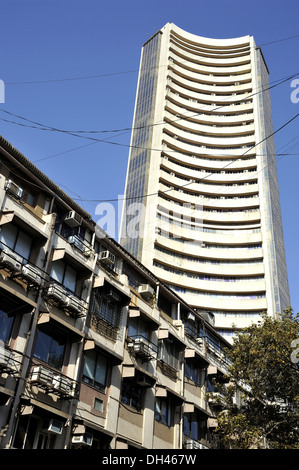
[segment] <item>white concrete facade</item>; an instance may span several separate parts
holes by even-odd
[[[179,293],[197,311],[211,311],[215,317],[215,327],[229,339],[234,326],[243,327],[259,320],[261,311],[273,315],[290,305],[279,200],[269,89],[268,72],[261,50],[257,48],[252,35],[231,39],[210,39],[191,34],[169,22],[143,46],[141,60],[125,192],[127,200],[122,222],[121,244],[162,280]],[[139,237],[132,238],[127,228],[138,211]],[[137,212],[130,209],[132,203],[138,204]]]

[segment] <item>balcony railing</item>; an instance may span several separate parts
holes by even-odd
[[[75,398],[78,394],[79,389],[78,384],[76,381],[46,366],[42,365],[32,365],[28,381],[30,384],[35,385],[39,388],[43,390],[47,393],[51,393],[56,395],[60,398],[68,399]]]
[[[85,316],[87,311],[87,307],[86,302],[81,299],[62,285],[55,281],[51,281],[46,287],[43,294],[45,298],[70,315],[76,318]]]
[[[0,343],[0,373],[6,373],[10,375],[15,375],[20,373],[23,358],[22,354],[11,349],[6,346],[5,347],[1,341]]]
[[[135,336],[130,336],[128,339],[128,349],[137,356],[142,358],[143,361],[147,361],[156,358],[158,349],[157,345],[156,345],[150,341],[145,337],[141,335],[133,335]]]
[[[42,270],[27,260],[15,251],[11,249],[2,242],[0,244],[0,268],[1,268],[9,272],[10,276],[15,279],[18,279],[25,283],[30,287],[37,287],[41,285],[43,281],[47,279],[47,274]]]

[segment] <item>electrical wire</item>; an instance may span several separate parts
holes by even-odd
[[[86,80],[100,78],[114,76],[135,73],[139,71],[138,69],[116,72],[85,76],[77,77],[73,77],[57,79],[52,79],[33,81],[6,82],[6,85],[18,85],[37,84],[50,83],[65,82],[82,80]],[[263,43],[259,45],[249,47],[257,50],[257,48],[262,47],[289,40],[299,37],[299,35],[294,35],[287,37],[283,38],[269,42]],[[151,67],[146,70],[156,69],[162,67],[166,67],[169,65],[163,65],[161,66]]]
[[[148,150],[161,152],[161,149],[149,148],[128,144],[122,144],[118,142],[112,142],[107,139],[99,139],[94,137],[82,135],[86,133],[103,132],[125,132],[160,125],[165,125],[165,121],[135,128],[128,128],[118,129],[107,131],[70,131],[53,127],[40,123],[3,109],[0,109],[0,111],[7,114],[18,118],[27,122],[31,122],[31,125],[26,125],[15,121],[5,120],[4,118],[0,118],[0,120],[13,124],[34,129],[48,131],[53,132],[57,132],[82,138],[96,142],[107,143],[113,145],[129,148],[135,148],[144,150]],[[299,75],[299,72],[287,77],[282,79],[274,85],[269,86],[246,97],[246,99],[250,98],[261,93],[263,93],[282,84],[298,75]],[[186,119],[183,117],[169,121],[167,123],[171,123]],[[214,107],[211,114],[220,109],[226,105]],[[188,116],[188,119],[198,116],[200,113],[199,111],[192,116]],[[198,110],[201,111],[206,105]],[[242,101],[245,99],[243,98],[238,101]]]

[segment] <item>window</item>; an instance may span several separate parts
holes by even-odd
[[[57,369],[61,369],[63,365],[63,362],[67,339],[60,331],[54,330],[46,333],[40,330],[39,330],[37,334],[37,338],[34,353],[34,357],[39,359],[51,366]]]
[[[148,323],[143,320],[140,318],[129,318],[128,327],[128,336],[132,338],[133,338],[137,336],[141,336],[146,339],[148,339]]]
[[[4,342],[5,343],[7,343],[10,337],[13,321],[14,316],[9,316],[5,311],[1,310],[0,311],[0,340]]]
[[[77,273],[76,269],[74,268],[63,260],[59,260],[54,262],[53,262],[50,275],[51,279],[55,280],[61,284],[67,289],[74,293],[76,289]]]
[[[104,321],[113,326],[118,326],[120,317],[120,305],[116,302],[103,295],[94,295],[92,303],[92,312],[96,315],[103,319]]]
[[[205,369],[203,369],[199,362],[195,360],[189,359],[187,359],[185,363],[185,376],[189,379],[190,379],[198,385],[201,386],[204,384],[205,378]]]
[[[122,386],[121,397],[121,401],[122,403],[130,406],[138,411],[141,411],[142,407],[142,403],[143,391],[142,387],[135,383],[133,379],[123,379]]]
[[[107,367],[108,365],[107,358],[93,350],[86,352],[85,357],[83,372],[83,382],[93,386],[102,392],[105,392],[107,377]]]
[[[165,339],[159,342],[158,353],[158,359],[159,359],[165,362],[171,367],[177,371],[179,371],[180,367],[181,359],[181,350],[178,345],[174,340],[170,339]]]
[[[205,418],[196,410],[192,413],[185,413],[183,421],[183,431],[184,435],[196,441],[207,438],[207,422]]]
[[[32,244],[32,237],[18,227],[12,224],[6,224],[2,226],[0,234],[0,246],[2,249],[9,248],[24,258],[24,261],[27,261],[30,255],[31,248]]]
[[[172,426],[172,422],[173,416],[172,407],[170,398],[168,398],[156,397],[155,406],[155,419],[163,424],[167,425],[168,427]]]

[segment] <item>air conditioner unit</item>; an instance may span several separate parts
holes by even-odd
[[[5,248],[0,254],[0,265],[8,268],[14,272],[15,273],[20,273],[22,270],[22,263],[23,259],[22,257],[17,255],[12,251],[7,248]]]
[[[138,287],[138,293],[147,298],[152,298],[154,294],[154,289],[148,284],[143,284]]]
[[[86,247],[83,241],[82,241],[76,236],[71,236],[68,238],[68,242],[73,245],[80,251],[83,253],[85,252],[86,248]]]
[[[194,314],[190,312],[188,312],[187,316],[187,320],[191,321],[195,321],[195,319],[196,319]]]
[[[81,300],[76,297],[72,295],[70,295],[66,297],[66,306],[74,312],[78,314],[81,313],[84,308],[83,303]]]
[[[104,262],[102,263],[113,265],[115,262],[115,255],[111,253],[111,252],[107,250],[108,251],[102,251],[99,255],[99,261]]]
[[[73,435],[72,439],[72,443],[75,444],[91,446],[93,441],[93,435],[89,433],[86,433],[78,435]]]
[[[61,375],[54,375],[53,377],[52,384],[54,389],[58,392],[66,396],[73,396],[74,392],[73,384],[72,383],[71,379],[68,378]]]
[[[38,268],[29,264],[27,264],[22,267],[22,277],[27,280],[33,283],[38,285],[41,284],[42,280],[42,271]]]
[[[66,293],[64,288],[58,284],[54,283],[50,285],[47,291],[47,296],[52,298],[56,300],[66,304],[67,302],[67,298]]]
[[[64,221],[68,226],[73,227],[80,226],[82,223],[82,217],[78,215],[75,211],[70,211],[66,217],[65,217]]]
[[[37,382],[44,385],[51,386],[52,386],[53,380],[53,372],[41,366],[37,366],[33,368],[31,376],[31,382]]]
[[[63,422],[55,419],[51,419],[47,421],[44,421],[42,431],[45,432],[56,434],[62,434],[63,426]]]
[[[19,186],[11,180],[7,180],[5,187],[5,190],[14,195],[15,197],[20,198],[23,196],[24,190]]]

